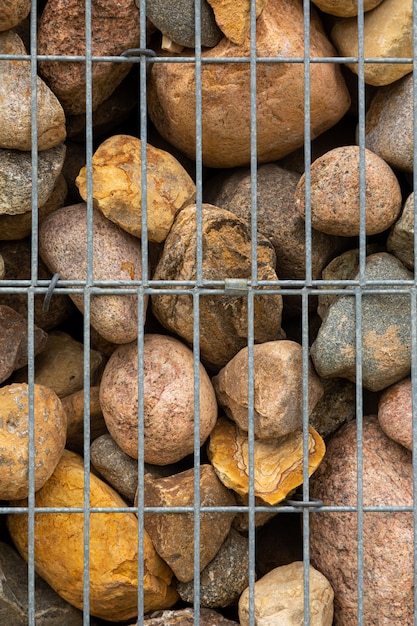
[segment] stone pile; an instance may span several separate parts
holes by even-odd
[[[85,65],[85,1],[45,0],[33,6],[26,0],[6,0],[0,12],[0,624],[27,625],[30,528],[35,534],[35,624],[83,625],[84,580],[89,581],[89,620],[93,626],[113,623],[192,626],[196,611],[202,626],[250,625],[251,579],[256,626],[303,624],[305,573],[308,567],[311,625],[354,626],[358,616],[358,541],[362,541],[364,624],[410,624],[413,619],[413,394],[414,306],[408,289],[414,282],[414,133],[411,0],[364,0],[364,53],[371,59],[401,57],[404,63],[333,63],[332,58],[358,56],[357,1],[313,0],[307,51],[302,0],[201,0],[201,28],[195,31],[195,1],[91,0],[91,50],[94,57],[112,57]],[[312,562],[303,564],[301,515],[282,505],[296,504],[308,473],[310,497],[346,511],[311,510],[309,527]],[[139,70],[123,53],[145,44],[151,51],[146,76],[147,102],[139,92]],[[28,57],[30,21],[37,23],[37,76]],[[305,137],[305,54],[309,55],[309,137]],[[54,510],[37,512],[32,521],[23,509],[31,499],[29,473],[33,479],[36,506]],[[51,298],[32,292],[39,278],[43,287],[55,276],[60,281]],[[147,104],[148,137],[140,138],[138,110]],[[358,76],[365,79],[366,110],[358,109]],[[86,134],[92,121],[93,159],[87,164]],[[256,29],[256,78],[248,62]],[[195,72],[195,42],[201,42],[201,72]],[[306,168],[303,146],[311,140],[312,163]],[[256,187],[251,174],[251,153],[257,148]],[[201,143],[196,136],[196,111],[201,104]],[[356,507],[371,507],[359,528]],[[33,147],[37,148],[37,182],[33,181]],[[199,606],[194,606],[196,571],[199,575]],[[138,592],[143,592],[144,614],[138,614]],[[100,509],[84,516],[84,505]],[[88,560],[84,553],[85,536],[89,539]],[[256,99],[249,96],[256,81]]]

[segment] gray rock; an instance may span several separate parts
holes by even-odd
[[[410,269],[414,269],[414,191],[409,196],[406,201],[401,215],[397,221],[392,227],[387,242],[387,250],[400,259],[405,266]]]
[[[147,0],[146,5],[146,10],[147,18],[167,37],[176,43],[182,46],[191,48],[195,46],[195,4],[194,0]],[[201,45],[204,47],[213,47],[219,42],[223,35],[216,23],[213,11],[209,4],[205,0],[201,0]]]
[[[147,626],[194,626],[194,611],[191,607],[186,609],[176,610],[157,611],[144,618],[144,623]],[[220,614],[212,610],[203,608],[200,610],[199,621],[200,626],[230,626],[238,623],[227,619]],[[136,626],[139,626],[139,622],[136,622]]]
[[[240,595],[248,585],[249,560],[248,545],[248,540],[232,528],[216,556],[204,569],[200,575],[200,606],[207,608],[226,607],[237,601]],[[179,581],[176,588],[182,600],[193,604],[194,596],[194,580],[184,583]]]
[[[28,626],[28,582],[27,565],[14,549],[6,543],[0,542],[0,623],[5,626]],[[82,613],[64,600],[41,578],[35,574],[35,618],[36,626],[82,626],[83,622]]]
[[[323,438],[327,437],[338,429],[344,423],[350,421],[356,417],[356,390],[355,386],[351,381],[341,378],[325,379],[321,379],[324,389],[324,394],[321,400],[317,403],[309,417],[309,422],[319,433]]]
[[[395,290],[399,288],[394,285],[380,285],[381,294],[363,294],[362,301],[362,366],[363,386],[371,391],[379,391],[403,378],[409,374],[411,366],[411,344],[410,299],[407,294],[383,293],[386,289]],[[356,381],[356,309],[354,293],[337,297],[330,306],[311,349],[311,354],[317,373],[324,378],[341,377]],[[387,253],[377,253],[368,257],[365,272],[366,280],[384,281],[389,280],[413,280],[413,274],[405,268],[397,258]],[[350,286],[345,292],[351,291]]]
[[[136,490],[138,486],[138,465],[137,461],[125,453],[117,444],[109,434],[104,434],[93,441],[90,450],[90,457],[92,465],[111,486],[130,502],[134,501]]]

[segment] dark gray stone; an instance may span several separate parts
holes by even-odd
[[[350,421],[356,417],[356,387],[351,381],[341,378],[325,379],[321,379],[324,389],[324,394],[321,400],[317,403],[309,417],[309,422],[319,433],[324,439],[333,433],[344,423]]]
[[[90,457],[92,465],[111,486],[130,502],[133,502],[138,484],[138,465],[137,461],[125,453],[117,444],[109,434],[104,434],[93,441],[90,450]]]

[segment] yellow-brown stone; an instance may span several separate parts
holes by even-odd
[[[238,44],[242,44],[249,33],[250,27],[251,4],[250,0],[207,0],[213,10],[217,24],[227,38],[234,43]],[[256,17],[258,18],[266,4],[266,0],[256,0]]]

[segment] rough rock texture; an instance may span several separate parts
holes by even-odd
[[[144,623],[148,626],[194,626],[194,612],[192,608],[184,609],[156,612],[147,617],[144,618]],[[220,614],[212,610],[204,608],[200,610],[199,619],[200,626],[230,626],[235,625],[238,623],[227,619]],[[138,621],[135,626],[139,626]]]
[[[254,607],[255,611],[255,622],[257,626],[297,626],[304,621],[304,595],[303,562],[299,561],[276,568],[264,576],[255,583]],[[333,620],[333,590],[326,577],[310,565],[309,567],[310,595],[310,626],[332,626]],[[249,626],[249,589],[245,589],[239,601],[239,620],[241,626]]]
[[[172,569],[178,580],[186,583],[194,578],[194,513],[175,513],[170,515],[166,513],[145,513],[144,518],[145,527],[151,538],[157,552]],[[144,496],[145,506],[156,507],[194,506],[194,468],[165,478],[155,478],[146,473],[144,480]],[[200,572],[215,557],[228,534],[235,514],[232,509],[229,513],[201,512],[200,517]],[[200,506],[215,507],[233,507],[235,503],[234,496],[218,479],[211,465],[200,465]]]
[[[324,379],[320,379],[324,389],[324,395],[317,403],[309,417],[309,422],[319,433],[324,439],[337,430],[340,426],[356,417],[356,387],[351,381],[342,378]]]
[[[141,143],[140,139],[127,135],[115,135],[103,142],[93,155],[92,162],[93,201],[95,206],[109,219],[131,234],[140,238],[142,234],[142,224]],[[170,153],[147,144],[146,148],[147,212],[147,236],[150,241],[160,242],[164,241],[179,210],[195,201],[195,184],[184,168]],[[76,180],[82,199],[87,200],[87,168],[83,166]]]
[[[138,462],[122,451],[109,434],[104,434],[94,440],[90,449],[90,455],[91,463],[99,474],[123,497],[130,502],[134,501],[136,491],[138,487]]]
[[[0,31],[6,31],[20,24],[29,14],[31,6],[31,0],[3,0],[0,12]]]
[[[228,39],[234,43],[239,44],[243,44],[245,39],[250,31],[250,27],[251,7],[250,0],[208,0],[214,12],[215,19],[217,24]],[[258,18],[266,4],[266,0],[256,0],[256,6],[255,10],[256,18]]]
[[[78,453],[84,455],[84,389],[83,389],[61,399],[67,418],[67,440],[66,447],[70,450]],[[89,417],[90,427],[90,441],[94,441],[96,438],[108,433],[102,413],[99,401],[99,387],[91,387],[89,391],[90,397]]]
[[[29,387],[25,384],[11,384],[0,388],[0,500],[26,498],[28,494],[29,448],[29,409]],[[34,442],[35,452],[34,463],[35,491],[40,489],[48,480],[55,469],[64,451],[66,436],[66,416],[60,401],[54,392],[41,385],[35,385],[33,390],[34,398]]]
[[[148,19],[169,39],[181,46],[193,48],[195,45],[195,0],[148,0],[146,4],[146,14]],[[212,8],[206,0],[202,0],[200,9],[201,13],[201,47],[212,47],[216,45],[222,37],[222,33],[216,24]]]
[[[263,440],[254,440],[254,495],[261,498],[263,502],[274,505],[283,500],[290,492],[303,483],[303,436],[300,429],[278,439]],[[249,458],[247,433],[243,432],[232,422],[224,418],[219,418],[210,436],[208,448],[208,456],[220,480],[229,488],[244,496],[249,493]],[[310,426],[309,428],[308,443],[309,454],[308,469],[310,475],[317,469],[325,453],[325,445],[319,434]]]
[[[28,622],[28,580],[27,565],[14,549],[5,543],[0,542],[0,618],[2,625],[27,626]],[[80,611],[66,602],[49,587],[40,577],[35,574],[35,587],[34,591],[35,605],[35,622],[37,626],[83,626],[83,617]]]
[[[138,572],[138,525],[136,515],[129,513],[107,513],[94,513],[90,517],[90,610],[92,615],[112,621],[120,621],[137,616]],[[84,519],[82,513],[61,514],[57,513],[37,513],[35,517],[35,538],[36,544],[35,569],[62,597],[81,610],[83,606],[83,537]],[[53,475],[36,495],[36,506],[47,507],[58,506],[74,508],[83,506],[84,472],[83,459],[74,453],[65,451]],[[177,594],[169,584],[173,573],[156,553],[146,531],[144,537],[144,591],[145,611],[168,608],[176,602]],[[97,477],[90,474],[90,507],[125,507],[126,504],[116,492]],[[23,514],[9,514],[8,527],[13,540],[21,555],[27,559],[28,541],[27,515]],[[14,501],[17,506],[25,505],[23,501]]]
[[[315,5],[324,12],[341,17],[352,17],[358,15],[358,0],[313,0]],[[365,12],[371,10],[380,4],[384,0],[364,0],[363,5],[363,9]]]
[[[0,148],[6,149],[31,150],[32,105],[31,100],[31,66],[30,61],[3,60],[0,66]],[[62,143],[66,139],[65,116],[61,104],[46,84],[38,77],[36,82],[38,111],[37,116],[38,150],[44,150],[52,148]],[[24,44],[17,33],[12,30],[0,33],[0,54],[27,54]]]
[[[413,5],[412,0],[386,0],[364,16],[364,57],[378,58],[413,57],[413,34],[412,27]],[[412,64],[392,63],[366,63],[364,69],[364,79],[366,83],[377,86],[390,84],[411,72],[413,68]],[[358,23],[355,17],[337,21],[331,32],[331,37],[341,56],[358,56]],[[347,64],[350,69],[357,73],[357,64]]]
[[[0,214],[17,215],[30,211],[32,206],[32,166],[31,153],[4,149],[0,149]],[[65,147],[63,143],[55,147],[45,150],[38,155],[38,205],[40,206],[46,203],[52,193],[58,177],[62,169],[65,155]]]
[[[362,380],[364,388],[374,391],[379,391],[409,375],[411,364],[410,300],[408,294],[387,294],[376,295],[362,294]],[[319,375],[326,378],[343,377],[356,382],[356,318],[354,293],[338,296],[330,306],[311,349],[311,356],[316,370]],[[387,253],[380,253],[368,256],[365,270],[366,280],[412,280],[412,274],[393,256]],[[381,285],[381,289],[388,288]],[[389,289],[396,289],[391,285]]]
[[[250,164],[250,69],[248,63],[228,64],[202,65],[202,154],[204,164],[210,167],[229,167]],[[304,81],[302,64],[266,64],[257,66],[257,141],[258,159],[260,163],[279,159],[302,145],[304,140],[304,117],[303,113]],[[150,117],[162,136],[191,158],[195,158],[195,72],[192,63],[156,63],[151,70],[148,91]],[[257,22],[257,56],[281,56],[295,57],[304,56],[302,1],[282,0],[267,3]],[[346,113],[350,103],[350,98],[339,69],[335,64],[311,64],[311,137],[315,137],[334,125]],[[313,11],[310,32],[312,56],[333,56],[334,50],[323,30],[317,15]],[[224,38],[217,46],[203,52],[203,58],[249,57],[250,42],[248,37],[240,47]]]
[[[401,261],[410,270],[414,270],[414,191],[408,197],[404,205],[402,213],[400,217],[392,227],[387,242],[387,249]]]
[[[49,216],[42,222],[39,233],[39,251],[42,258],[51,271],[59,274],[62,280],[87,280],[87,238],[88,234],[86,205],[82,203],[60,209]],[[93,236],[92,255],[94,259],[92,277],[94,281],[141,280],[142,262],[140,242],[108,220],[99,211],[93,211],[92,232]],[[115,343],[126,343],[134,340],[137,336],[137,295],[92,295],[90,303],[91,309],[91,325],[105,338]],[[80,311],[84,310],[83,294],[73,294],[71,298]],[[144,296],[144,308],[146,312],[147,296]]]
[[[248,545],[248,539],[232,528],[213,560],[200,572],[200,606],[208,608],[225,607],[230,605],[237,601],[241,593],[248,585],[249,560]],[[194,580],[185,583],[177,582],[176,588],[182,600],[192,604],[194,599]]]
[[[27,319],[13,309],[5,305],[0,305],[0,383],[8,379],[15,370],[22,367],[27,364],[28,358],[28,324]],[[34,347],[34,353],[37,354],[44,349],[47,342],[47,334],[41,329],[35,326],[33,335]]]
[[[411,378],[407,377],[384,391],[379,400],[378,411],[378,418],[380,426],[386,435],[412,452],[412,424],[413,420],[412,405],[413,390]]]
[[[362,541],[364,558],[363,567],[364,623],[370,626],[413,623],[413,551],[409,549],[413,542],[413,512],[364,512]],[[357,514],[348,512],[316,513],[310,516],[310,546],[312,562],[329,580],[335,592],[335,626],[355,626],[357,622],[357,600],[358,566],[357,561],[358,539]],[[375,416],[367,416],[363,421],[363,506],[412,506],[413,500],[411,453],[390,439],[382,431]],[[357,506],[357,453],[356,422],[350,422],[339,430],[330,441],[324,462],[311,480],[310,494],[323,500],[325,505]]]
[[[414,143],[413,136],[413,75],[410,74],[390,85],[378,89],[373,98],[366,114],[365,125],[365,146],[380,156],[392,166],[408,171],[413,171],[413,147]]]
[[[144,413],[144,462],[158,465],[165,465],[176,462],[194,451],[194,365],[192,351],[177,339],[169,336],[146,333],[144,341],[143,355],[144,381],[143,391]],[[143,390],[138,391],[138,347],[136,341],[120,347],[113,353],[105,367],[100,386],[100,402],[108,429],[113,438],[122,450],[134,458],[138,458],[138,395]],[[217,405],[214,390],[208,375],[200,363],[200,441],[202,446],[213,428],[217,417]]]
[[[118,56],[127,49],[140,47],[139,12],[133,0],[94,0],[91,5],[92,17],[92,56]],[[79,34],[85,32],[85,2],[81,0],[49,0],[42,13],[38,30],[38,54],[51,55],[86,55],[85,37]],[[58,98],[67,114],[80,114],[86,111],[86,75],[85,64],[80,62],[66,63],[44,61],[39,63],[40,73]],[[92,106],[93,110],[110,95],[132,68],[130,63],[116,63],[98,62],[92,64]]]
[[[270,439],[282,437],[301,427],[303,412],[303,361],[302,346],[292,341],[283,340],[255,345],[253,350],[254,358],[253,380],[254,386],[254,435],[260,439]],[[242,430],[248,431],[248,348],[243,348],[213,379],[217,400],[227,416],[238,424]],[[311,363],[308,363],[309,393],[308,392],[309,415],[323,394],[323,387]]]
[[[202,209],[202,243],[203,249],[202,278],[206,280],[223,280],[227,278],[249,278],[251,274],[251,231],[248,223],[229,212],[205,203]],[[222,367],[242,348],[247,344],[247,299],[245,295],[217,295],[211,296],[207,294],[200,298],[200,348],[202,360],[216,368]],[[192,205],[179,212],[167,238],[153,278],[157,280],[196,280],[196,206]],[[183,338],[190,345],[193,341],[193,299],[191,295],[156,295],[152,297],[152,309],[157,318],[167,329]],[[256,295],[255,300],[254,331],[255,342],[260,343],[281,338],[281,326],[282,299],[280,295]],[[258,233],[257,255],[258,259],[258,280],[277,280],[275,269],[275,253],[269,241]]]
[[[311,219],[312,227],[327,234],[349,237],[358,235],[360,230],[360,150],[358,146],[343,146],[332,150],[315,160],[311,166]],[[390,227],[399,215],[402,203],[401,189],[396,176],[388,164],[376,154],[366,149],[365,154],[365,229],[367,235],[377,234]],[[305,216],[305,174],[298,183],[295,195],[296,204],[303,217]]]
[[[276,253],[276,271],[279,279],[305,279],[306,274],[305,263],[305,221],[301,217],[294,201],[294,194],[300,177],[297,173],[284,169],[275,163],[258,166],[256,179],[257,185],[257,229],[271,241]],[[249,167],[227,170],[208,180],[204,194],[205,201],[225,209],[250,222],[252,213],[251,178]],[[323,267],[336,253],[340,245],[339,239],[312,229],[312,279],[318,279]]]

